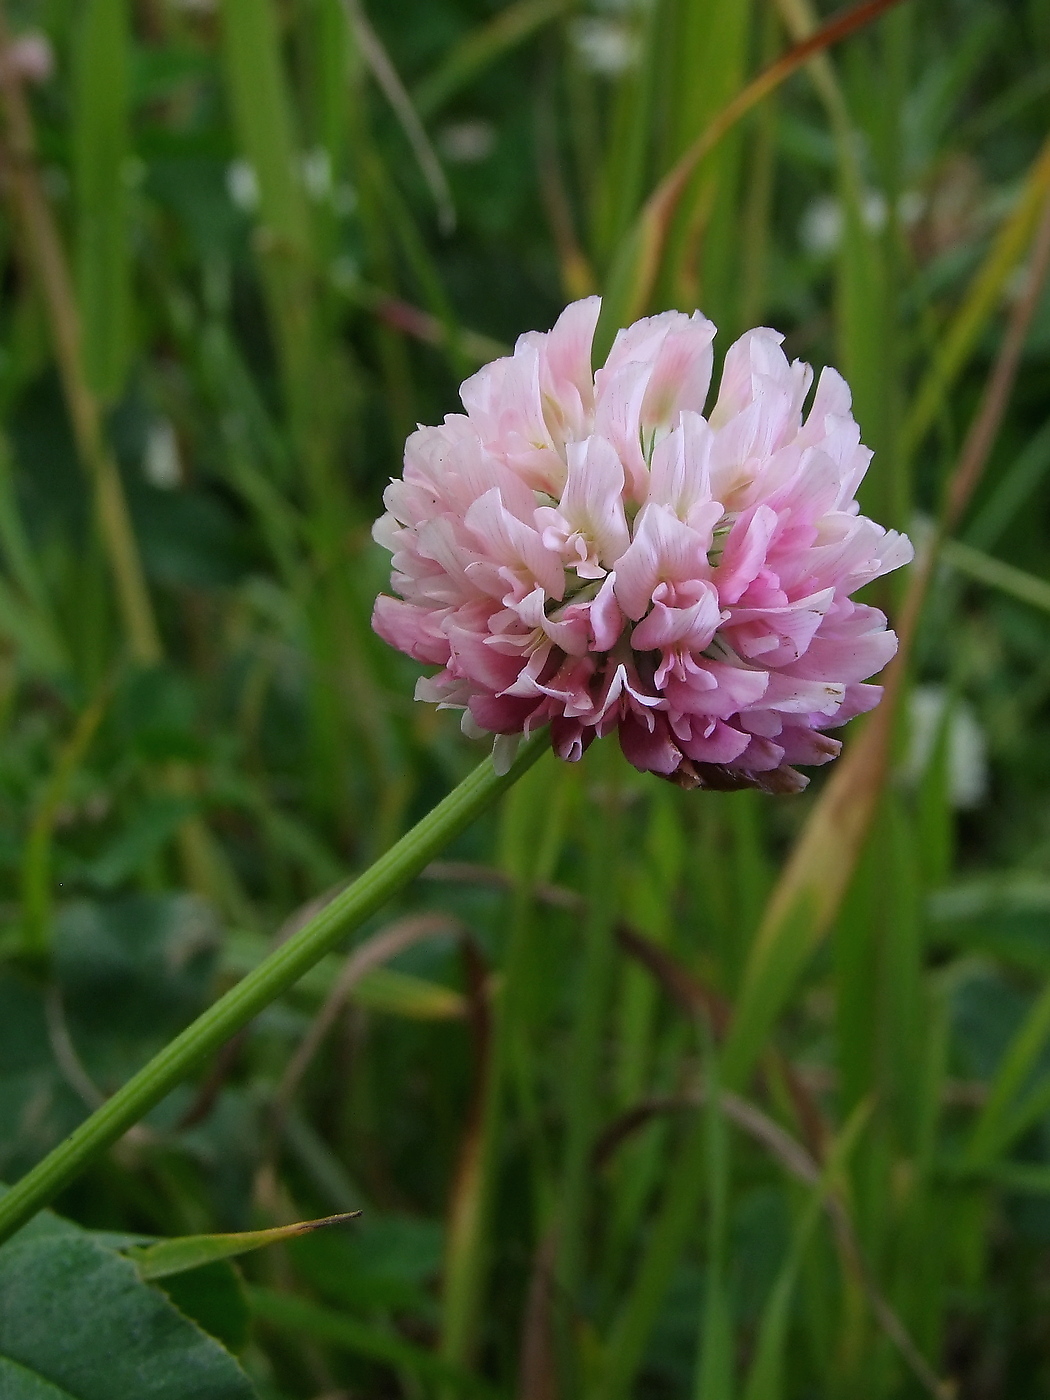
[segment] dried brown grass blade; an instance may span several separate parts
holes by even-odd
[[[557,1240],[552,1230],[541,1239],[535,1253],[523,1319],[519,1365],[517,1400],[559,1400],[554,1342],[554,1297],[556,1285],[554,1274]]]

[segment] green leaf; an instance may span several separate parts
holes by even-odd
[[[318,1229],[346,1223],[362,1214],[357,1211],[272,1228],[246,1232],[188,1236],[162,1240],[154,1244],[133,1247],[127,1254],[144,1280],[158,1279],[196,1269],[203,1265],[249,1252],[270,1244],[291,1239]]]
[[[19,1364],[0,1356],[0,1393],[8,1400],[68,1400],[70,1393],[53,1385]]]
[[[146,801],[129,824],[116,834],[95,859],[84,863],[82,875],[101,891],[113,891],[139,871],[170,842],[179,828],[195,811],[196,803],[188,798],[161,794]]]
[[[252,1384],[229,1352],[186,1317],[159,1290],[141,1281],[132,1263],[70,1223],[44,1216],[0,1249],[0,1395],[27,1400],[253,1400]]]
[[[110,901],[77,901],[58,912],[52,948],[55,988],[68,1038],[86,1074],[104,1093],[127,1078],[172,1034],[182,1028],[205,1003],[214,976],[219,931],[209,907],[191,895],[138,895]],[[24,1171],[81,1122],[85,1112],[84,1100],[55,1055],[43,986],[28,973],[10,965],[0,969],[0,1175],[11,1178]]]
[[[250,1313],[243,1283],[238,1271],[231,1263],[220,1260],[166,1279],[159,1286],[181,1312],[235,1354],[242,1351],[248,1340],[250,1324]]]
[[[210,907],[192,895],[135,895],[111,901],[78,901],[62,911],[57,919],[54,942],[55,971],[63,992],[71,1035],[90,1072],[102,1081],[120,1080],[137,1067],[155,1046],[186,1024],[206,1001],[214,972],[220,932]]]

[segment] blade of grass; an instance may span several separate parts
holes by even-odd
[[[962,532],[962,539],[968,545],[984,551],[993,548],[1031,494],[1036,490],[1050,467],[1050,419],[1036,433],[996,482],[987,499],[975,512]]]
[[[493,1249],[492,1201],[497,1181],[503,1130],[519,1069],[520,1044],[525,1028],[529,985],[539,951],[533,914],[534,886],[550,856],[547,839],[557,825],[558,798],[552,799],[552,785],[565,782],[563,772],[554,773],[550,758],[520,783],[504,810],[499,841],[501,859],[510,877],[508,923],[498,997],[485,999],[481,985],[475,988],[476,1082],[449,1206],[442,1302],[441,1355],[451,1364],[468,1367],[473,1363],[483,1311],[486,1277]]]
[[[941,556],[947,565],[967,577],[1013,597],[1043,611],[1050,611],[1050,582],[1046,581],[960,541],[948,540],[941,546]]]
[[[1048,985],[1033,1004],[1008,1046],[992,1082],[987,1100],[973,1128],[965,1152],[964,1159],[969,1167],[987,1167],[1003,1148],[1008,1138],[1010,1112],[1016,1105],[1020,1092],[1050,1041],[1050,985]]]
[[[447,177],[410,97],[392,61],[366,14],[360,0],[344,0],[348,20],[355,32],[357,44],[377,83],[397,117],[437,208],[439,225],[443,233],[451,234],[456,228],[456,213]]]
[[[622,1400],[630,1394],[653,1326],[657,1319],[678,1260],[697,1219],[706,1183],[705,1164],[708,1148],[707,1127],[703,1113],[694,1113],[664,1178],[664,1192],[630,1288],[619,1309],[606,1340],[600,1376],[593,1389],[593,1400]]]
[[[591,1156],[600,1110],[600,1075],[603,1035],[608,1014],[615,956],[615,930],[621,862],[624,791],[618,770],[619,754],[610,744],[592,748],[592,808],[587,817],[587,906],[583,922],[583,946],[566,1077],[565,1112],[566,1131],[557,1214],[558,1252],[556,1275],[562,1292],[569,1298],[575,1298],[582,1282],[587,1252]]]
[[[616,84],[602,166],[595,183],[591,224],[591,243],[598,265],[605,267],[637,213],[650,175],[654,129],[659,126],[658,107],[662,96],[661,79],[665,77],[661,38],[668,25],[670,7],[667,2],[650,5],[637,20],[637,58]]]
[[[576,6],[578,0],[513,0],[486,22],[473,29],[448,51],[434,70],[414,88],[413,97],[415,109],[423,119],[429,119],[476,76],[549,23]]]
[[[938,1379],[890,1303],[879,1290],[861,1248],[849,1210],[840,1195],[832,1191],[825,1194],[825,1208],[834,1227],[844,1259],[876,1321],[921,1384],[935,1400],[953,1400],[952,1388]],[[677,1258],[670,1225],[686,1226],[693,1217],[682,1215],[672,1222],[668,1211],[657,1219],[629,1303],[615,1323],[608,1350],[628,1339],[634,1345],[633,1364],[636,1368]],[[720,1096],[724,1113],[737,1126],[765,1148],[790,1176],[811,1187],[818,1184],[822,1170],[811,1156],[782,1126],[748,1100],[725,1088]],[[630,1113],[633,1128],[658,1113],[702,1105],[706,1100],[703,1090],[641,1105]],[[856,1107],[858,1129],[871,1119],[872,1104],[869,1099]],[[694,1189],[703,1175],[702,1156],[690,1164]],[[685,1172],[669,1181],[668,1193],[685,1185]],[[604,1136],[616,1145],[627,1135],[610,1129]],[[648,1311],[642,1316],[628,1316],[643,1298]],[[657,1255],[662,1257],[663,1274],[657,1275]],[[704,1140],[701,1134],[695,1141],[702,1149]],[[683,1246],[680,1227],[677,1250]],[[620,1325],[630,1320],[630,1330]]]
[[[713,1034],[709,1025],[706,1029],[705,1060],[706,1174],[707,1208],[707,1251],[699,1351],[694,1393],[697,1400],[731,1400],[734,1390],[732,1321],[727,1289],[728,1219],[728,1201],[730,1181],[729,1137],[722,1105],[717,1051]]]
[[[897,298],[888,280],[889,267],[877,234],[868,228],[865,217],[866,187],[859,158],[856,125],[828,54],[820,53],[806,64],[814,87],[827,114],[835,145],[843,223],[836,269],[836,337],[839,362],[852,392],[854,414],[861,426],[863,439],[875,452],[881,468],[867,477],[861,490],[868,496],[877,491],[877,500],[862,503],[876,519],[903,528],[909,523],[904,486],[894,483],[895,456],[888,427],[889,412],[895,393],[891,348],[895,342],[890,317]],[[808,0],[776,0],[792,39],[798,43],[810,37],[818,25]]]
[[[24,950],[32,956],[43,957],[50,946],[52,897],[52,840],[58,811],[66,797],[70,783],[83,760],[106,710],[111,694],[111,686],[106,684],[77,718],[72,732],[60,750],[57,762],[32,819],[23,854],[21,889],[22,900],[21,931]]]
[[[1026,176],[1016,205],[997,233],[961,305],[945,331],[939,338],[933,361],[920,384],[902,429],[902,449],[908,456],[915,451],[937,418],[947,394],[971,355],[978,339],[994,312],[1007,279],[1021,261],[1039,219],[1050,185],[1050,142],[1049,138]]]
[[[0,102],[3,112],[9,170],[8,193],[22,234],[24,253],[31,266],[45,303],[55,356],[81,462],[93,486],[96,513],[130,650],[143,665],[155,665],[162,656],[160,637],[117,465],[104,436],[99,402],[85,377],[81,326],[72,279],[58,229],[42,185],[37,162],[35,134],[29,108],[17,74],[6,64],[0,77]],[[0,52],[11,42],[4,11],[0,5]]]
[[[302,443],[312,439],[313,410],[316,313],[311,283],[313,245],[309,211],[298,167],[298,142],[282,64],[277,20],[272,0],[222,0],[223,51],[235,131],[258,184],[260,229],[257,244],[263,267],[288,402]],[[308,451],[306,465],[316,471],[315,454]]]
[[[626,902],[627,912],[642,935],[621,924],[617,930],[617,941],[624,950],[639,957],[653,949],[662,950],[673,936],[675,896],[680,884],[685,855],[685,839],[678,817],[677,791],[662,783],[651,791],[643,857],[631,863]],[[661,1047],[656,975],[639,966],[628,964],[621,973],[614,1073],[616,1098],[622,1110],[640,1099],[659,1064]],[[620,1288],[630,1249],[661,1170],[656,1134],[648,1134],[622,1152],[616,1164],[612,1196],[604,1238],[603,1272],[606,1289]]]
[[[656,302],[690,308],[702,301],[715,323],[730,333],[737,324],[740,286],[738,268],[740,217],[738,193],[742,151],[740,130],[733,130],[697,163],[683,190],[679,204],[669,224],[656,293]],[[671,8],[672,22],[667,27],[673,47],[664,55],[669,90],[664,123],[669,139],[665,169],[682,154],[740,88],[747,72],[754,5],[748,0],[710,0],[704,6],[681,0]]]
[[[790,1245],[762,1314],[754,1356],[744,1387],[742,1400],[782,1400],[784,1392],[783,1374],[791,1305],[806,1252],[836,1182],[844,1170],[870,1116],[870,1104],[862,1103],[857,1105],[847,1122],[832,1142],[818,1179],[813,1185],[797,1220]]]

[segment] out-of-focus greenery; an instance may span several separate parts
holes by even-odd
[[[976,495],[938,569],[918,637],[894,763],[857,871],[830,935],[806,956],[752,1072],[719,1091],[719,1051],[765,902],[825,780],[797,799],[677,792],[597,745],[577,768],[544,759],[486,821],[362,933],[397,950],[335,1001],[343,961],[331,956],[56,1203],[93,1235],[53,1223],[0,1264],[0,1285],[29,1315],[57,1230],[120,1292],[135,1279],[99,1242],[241,1230],[361,1208],[360,1222],[165,1281],[171,1300],[236,1350],[260,1397],[514,1395],[520,1400],[756,1400],[1039,1397],[1050,1393],[1050,582],[1050,297],[1040,296],[1005,420]],[[0,1177],[14,1180],[302,917],[302,908],[364,867],[476,761],[453,718],[411,702],[416,668],[371,635],[368,615],[389,563],[368,535],[407,430],[455,409],[457,383],[526,329],[548,327],[568,299],[600,289],[645,197],[750,76],[823,18],[803,0],[393,0],[382,6],[351,0],[11,0],[9,31],[48,37],[54,72],[26,84],[35,151],[5,101],[0,344]],[[865,439],[877,451],[863,503],[879,520],[922,534],[939,503],[1018,296],[1048,175],[1050,8],[1041,0],[910,0],[796,74],[732,130],[700,167],[672,221],[651,309],[700,306],[720,325],[719,347],[754,323],[778,326],[790,353],[846,372]],[[161,1297],[137,1284],[133,1313],[172,1338],[183,1323]],[[248,1383],[200,1338],[211,1396],[242,1395]],[[59,270],[25,215],[35,189],[59,234]],[[169,1377],[159,1396],[204,1394]]]

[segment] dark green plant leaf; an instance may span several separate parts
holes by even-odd
[[[104,1094],[122,1083],[171,1035],[181,1029],[206,1002],[214,973],[219,931],[209,907],[190,895],[136,896],[107,901],[78,901],[58,913],[53,942],[53,965],[61,1012],[69,1041],[84,1070]],[[86,1103],[56,1056],[46,1005],[46,990],[37,979],[12,968],[0,969],[0,1173],[10,1178],[27,1169],[86,1116]]]
[[[233,1353],[241,1353],[248,1340],[250,1316],[246,1295],[239,1273],[231,1263],[219,1260],[184,1273],[166,1278],[158,1285],[179,1310]]]
[[[33,1400],[179,1400],[252,1400],[255,1390],[228,1350],[182,1314],[160,1290],[141,1281],[132,1263],[70,1223],[46,1215],[18,1234],[0,1252],[0,1367],[0,1394]]]

